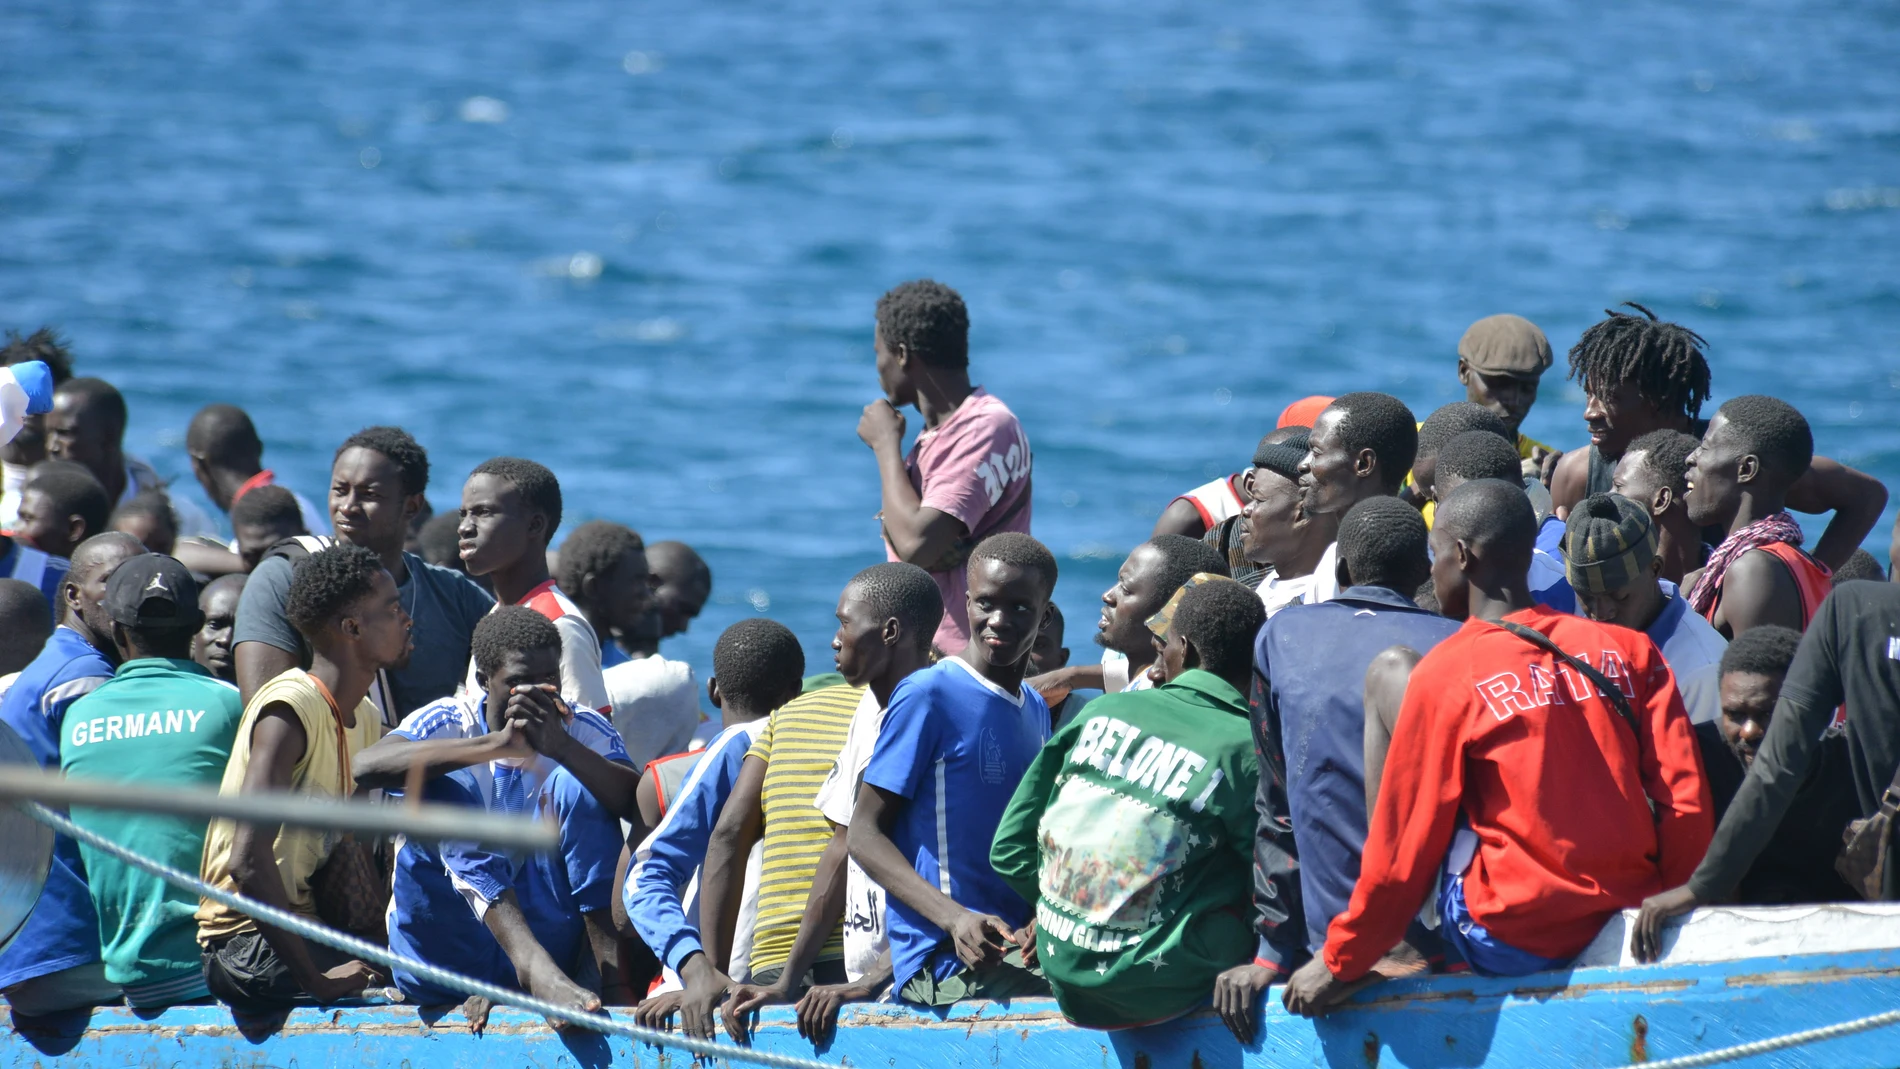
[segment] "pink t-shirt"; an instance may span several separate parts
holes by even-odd
[[[1031,522],[1031,448],[1018,420],[1003,402],[978,387],[940,426],[921,432],[905,460],[922,505],[955,516],[978,539],[1004,531],[1029,533]],[[933,641],[944,653],[959,653],[969,642],[966,568],[961,565],[951,570],[931,573],[942,593],[946,613]],[[888,560],[900,559],[887,543]]]

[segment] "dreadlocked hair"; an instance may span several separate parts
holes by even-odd
[[[1696,418],[1711,389],[1711,371],[1705,355],[1706,342],[1699,334],[1679,324],[1662,321],[1647,307],[1629,301],[1623,306],[1637,309],[1641,316],[1605,309],[1609,318],[1588,328],[1569,352],[1569,378],[1578,382],[1587,394],[1607,398],[1624,382],[1634,383],[1641,397],[1661,411]]]
[[[51,326],[42,328],[23,338],[13,329],[5,333],[4,345],[0,345],[0,366],[7,366],[26,361],[38,360],[47,364],[55,385],[60,385],[72,378],[72,356],[67,342]]]

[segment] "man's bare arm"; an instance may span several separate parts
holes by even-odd
[[[1375,810],[1383,769],[1410,675],[1423,655],[1406,646],[1393,646],[1375,656],[1367,670],[1364,694],[1365,721],[1364,740],[1365,791],[1368,815]]]
[[[1808,469],[1789,489],[1785,504],[1792,510],[1809,514],[1834,513],[1827,527],[1814,545],[1812,555],[1831,569],[1842,567],[1877,524],[1888,499],[1888,491],[1878,479],[1824,456],[1815,455]]]
[[[1207,525],[1199,510],[1192,501],[1186,498],[1177,498],[1165,508],[1154,526],[1151,538],[1157,538],[1164,534],[1176,534],[1198,539],[1206,533]]]
[[[234,649],[234,669],[242,700],[248,704],[265,684],[283,673],[299,666],[300,662],[296,654],[282,650],[268,643],[253,640],[237,643]]]
[[[870,878],[950,936],[959,958],[972,967],[998,964],[1016,935],[1001,918],[968,910],[922,878],[888,835],[906,799],[866,782],[861,787],[847,836],[850,853]]]
[[[725,963],[729,975],[737,964],[729,960],[738,916],[741,912],[746,867],[753,844],[759,841],[763,826],[762,788],[767,762],[759,757],[747,756],[710,836],[702,865],[699,913],[700,936],[706,953],[717,963]]]

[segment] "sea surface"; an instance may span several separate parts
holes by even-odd
[[[431,450],[433,506],[454,509],[466,471],[496,453],[538,458],[562,477],[568,525],[603,516],[700,548],[717,577],[713,604],[669,650],[707,672],[717,633],[742,615],[768,613],[798,631],[812,671],[826,669],[835,595],[852,572],[879,559],[876,469],[854,426],[876,390],[871,343],[874,301],[895,282],[926,275],[959,287],[971,307],[974,375],[1020,414],[1035,448],[1035,533],[1059,552],[1070,649],[1088,659],[1100,592],[1172,495],[1243,465],[1283,405],[1305,394],[1388,389],[1423,414],[1458,395],[1454,345],[1472,319],[1509,310],[1542,324],[1560,353],[1617,301],[1639,300],[1707,336],[1719,399],[1762,391],[1794,401],[1815,425],[1820,451],[1900,484],[1900,10],[1878,2],[1268,4],[1232,1],[901,4],[859,0],[584,0],[163,4],[9,0],[0,19],[0,327],[59,326],[73,341],[80,370],[119,383],[133,407],[128,444],[193,495],[182,431],[202,403],[231,400],[254,414],[283,482],[320,496],[335,445],[362,425],[400,422]],[[1560,447],[1583,445],[1580,398],[1558,358],[1526,429]],[[1890,519],[1868,541],[1884,562]]]

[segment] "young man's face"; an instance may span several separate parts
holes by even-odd
[[[70,393],[56,392],[52,410],[45,415],[46,453],[50,459],[72,461],[84,465],[105,483],[119,445],[122,428],[116,427],[113,419],[100,405],[88,403],[85,398]]]
[[[1145,542],[1130,553],[1118,573],[1117,582],[1102,595],[1103,609],[1095,640],[1097,644],[1140,660],[1150,651],[1152,638],[1145,621],[1164,606],[1173,592],[1159,589],[1166,561],[1160,549]]]
[[[1050,594],[1041,575],[1033,571],[991,559],[978,559],[969,565],[967,603],[972,645],[981,659],[992,666],[1005,667],[1016,665],[1024,660],[1034,642],[1048,608]]]
[[[1459,376],[1467,391],[1467,400],[1487,408],[1502,419],[1510,436],[1514,439],[1519,433],[1522,421],[1535,403],[1541,373],[1523,376],[1504,374],[1484,374],[1471,369],[1462,357],[1459,362]]]
[[[518,686],[553,686],[558,689],[560,682],[560,650],[553,648],[508,651],[493,676],[484,676],[478,672],[477,682],[486,697],[484,715],[490,730],[500,730],[505,726],[507,705],[513,689]]]
[[[329,506],[336,535],[340,541],[365,548],[382,555],[400,551],[407,536],[410,512],[419,505],[421,495],[405,496],[400,466],[381,453],[364,447],[353,447],[340,454],[334,463],[329,494]]]
[[[708,585],[697,570],[684,561],[655,567],[649,558],[649,567],[654,568],[649,577],[652,611],[656,613],[660,637],[664,638],[687,631],[691,622],[701,613],[710,594]]]
[[[1028,673],[1032,675],[1042,674],[1067,666],[1071,652],[1063,646],[1064,626],[1060,613],[1051,611],[1046,622],[1039,631],[1030,652]]]
[[[1658,556],[1652,560],[1650,569],[1631,583],[1611,592],[1600,594],[1577,591],[1579,606],[1589,618],[1598,622],[1613,624],[1639,631],[1645,630],[1655,619],[1663,604],[1663,595],[1656,577],[1663,561]]]
[[[1157,643],[1159,647],[1156,659],[1161,683],[1171,682],[1186,670],[1186,660],[1189,649],[1188,643],[1178,629],[1173,629],[1166,643]]]
[[[1722,675],[1719,694],[1723,714],[1719,725],[1724,741],[1745,768],[1751,767],[1772,717],[1783,677],[1750,672],[1729,672]]]
[[[347,611],[346,618],[354,620],[359,653],[369,663],[379,668],[400,668],[406,665],[413,650],[411,638],[411,619],[402,608],[398,589],[393,579],[386,570],[379,570],[373,579],[371,591]]]
[[[1688,519],[1699,526],[1719,525],[1725,527],[1738,511],[1744,484],[1741,479],[1745,451],[1734,435],[1727,418],[1718,412],[1709,425],[1702,441],[1687,459],[1687,490],[1684,501]]]
[[[55,556],[70,557],[76,547],[87,535],[83,522],[71,515],[65,515],[42,490],[27,488],[21,495],[13,536],[29,546]]]
[[[1299,485],[1302,497],[1301,505],[1307,515],[1317,515],[1343,512],[1354,502],[1359,476],[1355,469],[1355,459],[1348,450],[1340,431],[1344,410],[1329,406],[1316,420],[1309,439],[1309,453],[1299,468]]]
[[[285,538],[306,533],[301,523],[287,522],[275,525],[246,524],[234,526],[234,537],[238,554],[243,562],[247,571],[253,570],[272,546]]]
[[[642,549],[629,549],[611,565],[605,574],[595,578],[596,587],[593,596],[611,629],[620,630],[634,628],[652,609],[652,591],[648,561]]]
[[[546,553],[546,520],[539,512],[531,510],[511,480],[494,474],[483,473],[470,476],[463,489],[458,532],[460,556],[469,575],[487,575],[516,563],[531,553]]]
[[[111,528],[129,534],[136,538],[149,550],[154,553],[169,554],[174,550],[177,537],[176,530],[170,520],[165,517],[142,512],[122,515]]]
[[[239,600],[240,588],[233,584],[216,584],[206,589],[199,608],[204,614],[204,622],[192,641],[192,659],[215,677],[228,682],[235,682],[232,654],[233,629]]]
[[[1300,549],[1300,522],[1303,518],[1301,489],[1298,484],[1271,470],[1254,467],[1245,483],[1249,501],[1242,508],[1243,522],[1242,549],[1250,563],[1262,566],[1271,566],[1290,557]]]
[[[874,329],[874,346],[876,357],[876,367],[881,388],[886,398],[893,406],[899,408],[916,403],[916,385],[903,368],[898,353],[886,344],[880,330]]]
[[[1630,442],[1646,433],[1669,426],[1663,414],[1642,397],[1636,385],[1626,381],[1606,396],[1587,394],[1584,418],[1591,442],[1604,458],[1613,460],[1620,457]]]
[[[847,587],[840,597],[835,614],[839,624],[831,644],[837,670],[852,686],[865,686],[882,674],[889,662],[890,648],[883,639],[887,620],[872,609],[853,587]]]
[[[1431,570],[1431,582],[1443,616],[1453,620],[1465,620],[1469,614],[1469,590],[1468,579],[1459,564],[1457,540],[1443,530],[1443,526],[1435,526],[1429,537],[1433,558]]]
[[[1611,492],[1635,502],[1655,514],[1657,493],[1661,486],[1647,465],[1648,451],[1626,450],[1616,464],[1612,476]]]

